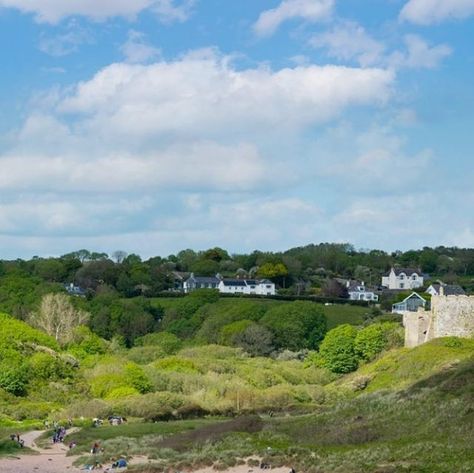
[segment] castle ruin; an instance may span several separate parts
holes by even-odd
[[[414,347],[436,338],[450,336],[463,337],[465,338],[474,337],[474,296],[456,295],[434,295],[431,300],[431,311],[426,311],[420,308],[418,312],[406,312],[403,316],[403,322],[405,329],[405,347]]]

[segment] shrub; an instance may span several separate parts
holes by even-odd
[[[358,357],[355,351],[355,341],[357,334],[357,330],[352,326],[348,324],[344,324],[337,327],[328,332],[320,347],[320,353],[324,366],[334,373],[347,373],[355,370],[358,366]]]
[[[154,363],[154,367],[159,370],[167,371],[171,371],[183,373],[197,373],[198,370],[194,362],[190,360],[177,357],[169,357],[158,361]]]
[[[234,344],[242,349],[252,356],[267,356],[275,349],[273,341],[274,339],[272,332],[266,328],[256,324],[252,324],[240,333],[235,334],[233,340]]]
[[[7,392],[16,396],[22,396],[26,394],[27,376],[25,371],[24,366],[11,366],[4,362],[0,366],[0,387]]]
[[[132,361],[138,364],[147,364],[167,355],[160,346],[138,346],[131,349],[127,352],[127,357]]]
[[[136,388],[127,386],[117,388],[113,389],[107,394],[106,399],[107,400],[114,400],[127,398],[139,395],[140,393]]]
[[[131,386],[135,389],[142,394],[149,392],[152,388],[152,384],[150,380],[146,374],[141,367],[135,364],[130,362],[125,367],[125,373],[127,384]]]
[[[358,332],[354,342],[354,348],[357,355],[362,359],[368,361],[372,360],[378,354],[386,348],[387,344],[387,340],[386,333],[382,324],[373,324],[366,327]]]
[[[246,330],[249,326],[254,323],[250,320],[245,319],[243,320],[237,321],[224,326],[220,331],[220,342],[224,345],[234,345],[234,338],[239,335]]]
[[[180,339],[174,334],[167,332],[160,332],[156,333],[151,333],[139,338],[135,340],[135,346],[159,346],[164,353],[168,355],[176,353],[181,347],[182,343]]]

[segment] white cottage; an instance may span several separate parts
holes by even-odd
[[[382,277],[382,286],[392,290],[398,290],[415,289],[423,286],[424,278],[421,271],[415,269],[407,268],[391,268],[390,272],[386,275]]]

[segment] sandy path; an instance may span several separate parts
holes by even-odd
[[[25,442],[25,446],[34,450],[37,454],[19,456],[4,458],[0,458],[0,473],[76,473],[82,471],[71,464],[76,457],[66,455],[68,448],[62,443],[53,444],[47,449],[39,448],[35,442],[44,431],[31,431],[20,436]],[[222,473],[254,473],[268,471],[271,473],[288,473],[290,468],[279,468],[268,470],[262,470],[257,467],[250,467],[246,465],[240,465],[221,472]],[[146,457],[136,457],[129,463],[134,464],[145,464],[150,463]],[[213,468],[206,468],[195,471],[195,473],[217,473]],[[74,429],[69,429],[68,434],[73,433]]]
[[[1,473],[64,473],[65,471],[76,472],[81,471],[71,465],[75,457],[65,457],[68,449],[63,443],[51,444],[51,448],[45,449],[38,448],[35,443],[36,440],[44,431],[31,431],[20,436],[25,442],[25,446],[30,447],[39,454],[25,455],[0,459],[0,469]],[[67,432],[72,434],[72,428]]]

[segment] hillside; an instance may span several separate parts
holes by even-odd
[[[474,363],[472,341],[461,341],[453,348],[452,338],[433,342],[420,349],[394,351],[363,367],[359,371],[325,387],[326,399],[312,414],[264,418],[247,417],[238,422],[230,421],[160,422],[153,424],[134,423],[100,431],[88,428],[74,438],[79,442],[78,451],[86,451],[88,446],[99,434],[106,453],[101,457],[103,461],[119,455],[146,456],[152,459],[152,463],[144,467],[135,466],[134,471],[151,473],[164,471],[168,464],[180,469],[216,464],[222,468],[236,464],[250,457],[260,457],[273,466],[285,465],[307,473],[366,472],[370,473],[415,472],[469,472],[474,460],[472,445],[474,422]],[[386,376],[392,380],[383,391],[365,393],[353,385],[353,380],[368,373],[383,373],[385,363],[391,363],[395,356],[399,364],[387,370]],[[443,352],[443,363],[428,355],[441,347]],[[403,379],[400,373],[413,372],[409,380]],[[422,365],[416,365],[419,359],[424,360]]]

